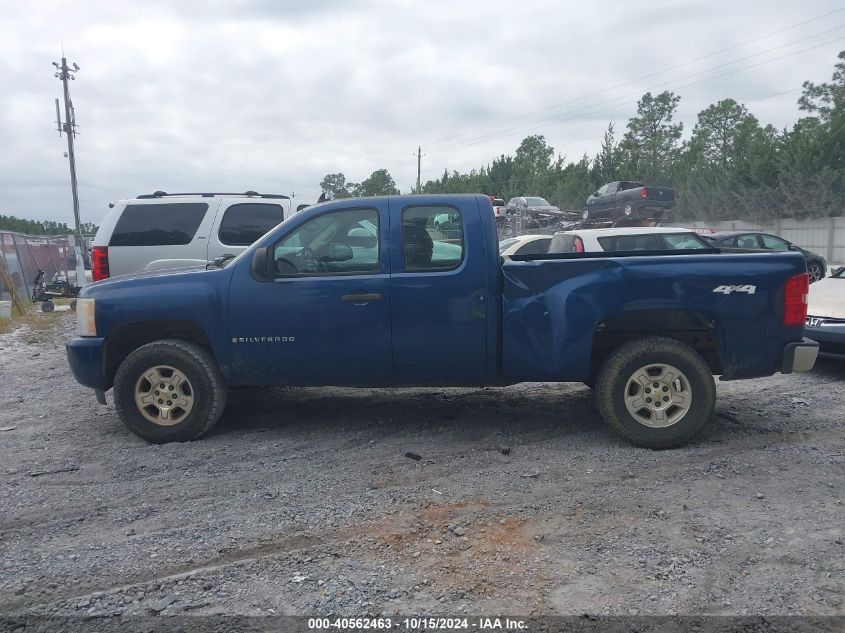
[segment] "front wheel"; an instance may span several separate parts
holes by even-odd
[[[211,429],[221,416],[226,400],[226,389],[214,359],[204,348],[184,340],[166,339],[144,345],[130,353],[119,367],[114,380],[114,392],[115,406],[120,418],[133,433],[150,442],[159,444],[175,441],[188,441],[197,439]]]
[[[715,385],[711,371],[704,359],[692,349],[676,340],[663,337],[647,337],[628,342],[615,350],[602,366],[596,384],[596,396],[599,412],[609,425],[634,444],[653,449],[666,449],[684,444],[700,432],[712,416],[715,405]]]

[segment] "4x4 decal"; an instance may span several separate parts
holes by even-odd
[[[756,285],[721,285],[713,289],[712,293],[719,293],[727,295],[734,293],[745,293],[751,295],[755,294],[756,290]]]

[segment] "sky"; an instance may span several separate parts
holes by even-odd
[[[422,146],[422,181],[438,178],[445,168],[466,171],[514,151],[523,137],[538,133],[570,161],[595,152],[610,120],[621,135],[643,92],[670,89],[682,96],[677,114],[689,134],[699,111],[727,96],[745,103],[764,125],[791,126],[801,115],[796,104],[803,81],[829,81],[838,51],[845,49],[845,0],[769,1],[707,0],[553,2],[330,0],[235,0],[55,1],[0,0],[0,213],[41,220],[73,221],[66,142],[55,130],[55,100],[62,92],[52,64],[63,54],[81,67],[70,87],[80,133],[75,140],[82,221],[101,222],[109,202],[155,191],[255,191],[293,195],[297,204],[316,202],[324,174],[339,172],[358,183],[376,169],[387,168],[403,193],[415,186],[418,146]]]

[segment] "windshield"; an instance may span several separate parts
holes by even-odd
[[[528,197],[525,198],[527,205],[532,206],[551,206],[548,201],[543,198],[537,197]]]

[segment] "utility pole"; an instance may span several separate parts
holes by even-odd
[[[418,162],[417,168],[416,193],[420,193],[421,189],[421,157],[425,155],[421,155],[421,146],[418,146],[418,152],[415,154],[417,158],[417,164]]]
[[[72,63],[72,68],[68,66],[66,58],[62,56],[61,63],[53,62],[56,71],[53,75],[62,81],[64,102],[65,120],[61,122],[58,99],[56,99],[57,130],[61,136],[63,131],[67,138],[68,151],[67,155],[69,162],[75,227],[77,235],[73,246],[76,257],[76,268],[77,276],[76,283],[79,287],[86,285],[84,270],[84,262],[82,256],[82,247],[84,240],[82,235],[77,183],[74,147],[74,140],[77,133],[74,109],[69,93],[68,81],[75,80],[75,74],[80,68],[76,63]]]

